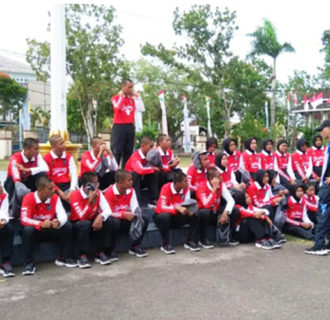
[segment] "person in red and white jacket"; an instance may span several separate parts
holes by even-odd
[[[190,166],[187,171],[187,176],[188,184],[190,189],[193,193],[193,197],[198,188],[201,183],[207,180],[206,173],[207,175],[207,170],[210,168],[209,163],[209,158],[207,152],[195,152],[192,157],[192,162],[193,162]]]
[[[81,268],[87,268],[91,267],[87,257],[91,235],[96,238],[96,251],[95,262],[105,265],[112,263],[108,255],[110,246],[106,247],[106,238],[111,229],[109,218],[111,214],[111,210],[107,202],[99,188],[98,178],[95,172],[85,172],[82,176],[82,185],[80,189],[72,192],[70,196],[71,211],[70,220],[72,221],[73,227],[77,235],[77,240],[79,255],[78,266]]]
[[[128,79],[123,79],[121,86],[121,90],[117,94],[111,98],[111,102],[113,107],[113,111],[114,117],[113,116],[112,139],[112,146],[115,158],[118,164],[123,168],[125,167],[127,161],[131,155],[133,151],[134,144],[135,138],[135,130],[134,126],[136,105],[134,98],[137,95],[134,91],[134,86],[132,80]]]
[[[313,170],[312,161],[311,157],[307,154],[308,144],[307,140],[304,138],[302,138],[297,141],[297,149],[291,156],[289,163],[289,169],[290,171],[291,169],[294,174],[296,179],[305,182],[303,183],[307,183],[312,176],[313,175],[318,180],[315,174],[313,174]]]
[[[127,162],[124,169],[132,173],[133,179],[133,188],[135,189],[138,201],[141,203],[141,197],[142,199],[141,191],[143,187],[147,187],[149,189],[150,199],[149,206],[155,207],[156,200],[158,199],[159,191],[157,187],[158,183],[159,175],[160,168],[155,166],[148,166],[146,157],[148,153],[154,146],[154,142],[148,137],[142,137],[141,142],[140,149],[134,152]]]
[[[209,225],[217,225],[218,223],[225,228],[228,226],[229,220],[232,227],[239,217],[239,212],[234,206],[235,202],[226,186],[222,181],[220,173],[216,168],[210,168],[207,173],[207,180],[200,184],[196,193],[196,198],[198,203],[200,219],[200,245],[204,248],[213,248],[207,237]],[[230,240],[229,245],[238,245],[238,242],[236,241],[230,236]],[[226,205],[221,204],[221,197],[226,201]]]
[[[253,206],[260,208],[267,209],[267,210],[272,221],[274,221],[276,210],[276,206],[280,203],[283,198],[283,196],[279,194],[275,196],[273,196],[271,188],[269,184],[269,175],[267,171],[262,170],[258,170],[256,174],[256,178],[254,182],[250,184],[248,188],[247,187],[247,192],[250,197],[252,201]]]
[[[265,139],[262,143],[262,150],[259,154],[260,160],[260,169],[267,170],[273,170],[278,171],[276,159],[273,152],[272,153],[274,143],[272,139]]]
[[[212,137],[210,138],[208,138],[206,142],[206,150],[208,154],[209,159],[209,163],[210,167],[214,167],[215,166],[215,162],[216,154],[217,156],[216,150],[218,146],[217,139]]]
[[[20,218],[21,223],[23,227],[22,232],[22,236],[24,252],[24,268],[23,275],[33,275],[36,269],[34,261],[34,247],[37,242],[48,240],[57,240],[60,248],[60,254],[54,263],[59,266],[75,267],[78,265],[70,258],[70,245],[72,230],[72,225],[68,220],[67,215],[63,207],[60,199],[55,193],[54,183],[46,176],[41,176],[37,181],[37,191],[28,193],[23,199]]]
[[[160,155],[162,163],[162,165],[159,176],[159,191],[161,188],[165,183],[173,181],[173,173],[174,175],[173,169],[174,169],[178,166],[180,162],[179,158],[174,156],[173,152],[171,149],[171,140],[169,136],[165,134],[160,134],[157,138],[157,149]]]
[[[304,199],[306,204],[307,212],[309,218],[313,223],[315,226],[317,223],[317,216],[319,200],[319,197],[315,195],[315,188],[314,183],[309,183],[305,186],[305,190]]]
[[[51,146],[51,151],[42,157],[48,166],[49,170],[47,174],[50,179],[54,182],[55,191],[59,196],[66,211],[70,211],[70,206],[69,201],[70,193],[78,187],[77,169],[73,157],[69,153],[65,152],[65,141],[61,136],[57,135],[52,135],[49,139]]]
[[[227,155],[228,161],[228,168],[229,168],[235,173],[237,181],[241,183],[241,174],[239,170],[241,154],[240,152],[236,150],[236,142],[234,139],[230,138],[226,138],[223,142],[223,152]]]
[[[199,217],[195,214],[188,210],[189,209],[181,204],[190,200],[190,192],[186,176],[182,171],[178,170],[174,174],[173,182],[169,182],[162,187],[159,199],[155,211],[154,220],[161,233],[162,240],[161,251],[167,254],[172,254],[176,252],[170,242],[170,238],[169,236],[170,228],[178,228],[186,224],[190,225],[187,239],[184,245],[185,248],[193,251],[199,251],[200,249],[197,243],[198,239]]]
[[[149,223],[149,216],[140,209],[137,199],[135,191],[132,187],[133,183],[132,174],[125,170],[118,170],[116,177],[116,183],[112,185],[105,191],[104,195],[111,209],[112,213],[111,217],[109,218],[112,227],[110,237],[111,244],[110,247],[111,255],[113,258],[117,256],[115,251],[117,243],[122,233],[129,233],[131,224],[135,219],[140,219],[140,213],[143,220],[142,235],[137,239],[133,240],[130,246],[129,253],[140,258],[145,257],[148,255],[140,246]]]
[[[303,186],[299,185],[294,185],[292,189],[291,195],[288,200],[288,207],[285,213],[286,215],[286,221],[283,227],[283,232],[291,234],[303,238],[310,240],[314,240],[313,228],[314,230],[314,225],[308,217],[307,212],[306,203],[304,197],[304,191]]]
[[[313,176],[318,183],[322,174],[322,170],[324,158],[325,150],[326,149],[323,145],[323,140],[322,136],[319,134],[313,138],[313,147],[307,150],[307,154],[311,157],[313,168]]]
[[[8,199],[8,195],[3,189],[3,188],[0,182],[0,241],[2,248],[2,263],[0,266],[0,273],[5,277],[11,277],[15,276],[13,269],[10,263],[10,259],[13,251],[13,245],[14,231],[9,221],[9,215],[8,211],[9,207]]]
[[[96,172],[100,185],[100,190],[104,190],[110,185],[114,183],[115,179],[115,173],[118,169],[118,165],[116,160],[112,153],[106,145],[105,141],[99,137],[95,137],[91,139],[91,144],[92,150],[84,152],[81,159],[80,168],[80,177],[86,172]]]
[[[257,141],[256,139],[252,137],[245,141],[245,150],[242,154],[241,158],[240,159],[240,169],[244,172],[249,174],[251,178],[251,181],[256,179],[256,173],[260,168],[260,159],[258,153],[256,152],[257,148]]]

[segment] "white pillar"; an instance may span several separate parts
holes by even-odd
[[[66,40],[65,31],[65,8],[64,4],[55,4],[51,13],[51,128],[51,134],[59,134],[64,138],[68,138],[67,133],[67,121],[66,98],[66,61],[65,38]]]

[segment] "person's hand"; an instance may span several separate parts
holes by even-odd
[[[211,181],[210,181],[213,188],[214,193],[217,189],[218,189],[220,185],[220,181],[219,177],[214,177],[214,179],[213,177]]]
[[[153,171],[159,172],[160,170],[160,168],[155,166],[151,167],[155,170]]]
[[[289,190],[287,189],[283,189],[285,190],[282,190],[278,193],[282,196],[286,196],[285,195],[289,194]]]
[[[41,226],[42,229],[48,229],[52,227],[52,223],[49,219],[45,219],[47,220],[42,221]]]
[[[330,183],[330,177],[328,177],[326,178],[324,183],[327,185],[329,185]]]
[[[107,146],[105,150],[105,151],[107,154],[107,156],[108,154],[111,159],[114,157],[112,152],[111,151]]]
[[[301,225],[301,227],[305,228],[303,229],[308,229],[312,227],[312,224],[306,222],[302,222]]]
[[[254,213],[254,218],[259,219],[265,214],[263,210],[256,210]]]
[[[290,182],[291,185],[295,185],[296,183],[295,179],[292,178]]]
[[[276,204],[276,205],[280,203],[281,202],[283,197],[281,196],[282,197],[277,197],[273,199],[274,204]]]
[[[15,165],[20,171],[25,172],[29,172],[32,170],[30,168],[26,168],[22,165],[17,163]]]
[[[187,212],[188,211],[187,208],[181,206],[177,206],[179,207],[176,207],[176,211],[183,215],[185,215]]]
[[[103,217],[100,213],[95,219],[92,225],[92,227],[94,231],[98,231],[102,229],[103,223]]]
[[[67,201],[68,199],[67,195],[60,189],[56,190],[56,192],[61,199]]]
[[[100,147],[100,149],[98,155],[99,158],[102,156],[106,149],[106,145],[104,144],[103,143]]]
[[[51,228],[55,229],[59,229],[60,225],[60,221],[57,219],[53,219],[51,222]]]
[[[273,226],[273,223],[271,219],[270,219],[267,215],[265,219],[266,221],[270,227]]]
[[[124,218],[129,221],[132,221],[133,220],[135,216],[134,213],[130,212],[131,211],[126,211],[124,214]]]
[[[96,190],[92,191],[89,195],[89,199],[88,201],[89,205],[93,205],[96,201],[98,198],[98,190]]]
[[[319,182],[321,181],[321,178],[317,176],[315,179],[318,183]]]
[[[193,217],[194,213],[188,210],[187,209],[187,213],[186,214],[191,217],[192,215]]]
[[[170,164],[170,167],[173,168],[179,165],[180,161],[181,160],[177,157],[175,157],[172,164]]]
[[[309,179],[308,178],[306,175],[305,177],[303,177],[302,181],[305,183],[307,183]]]
[[[219,219],[219,223],[222,224],[227,224],[228,222],[228,215],[226,211],[224,211],[221,215]]]
[[[0,222],[0,229],[4,227],[6,223],[6,220],[5,219],[1,219]]]
[[[245,190],[246,188],[246,184],[245,183],[241,183],[240,186],[241,190]]]

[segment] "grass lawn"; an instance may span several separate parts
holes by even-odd
[[[0,160],[0,171],[7,171],[8,164],[9,160]]]

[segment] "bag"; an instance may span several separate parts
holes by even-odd
[[[194,199],[193,199],[189,198],[191,199],[187,199],[182,203],[179,205],[188,209],[188,211],[189,211],[196,215],[198,215],[198,208],[197,201]]]
[[[144,225],[144,221],[142,217],[142,212],[140,208],[138,206],[134,211],[135,216],[136,216],[131,223],[130,228],[129,234],[132,240],[134,241],[138,239],[142,236],[143,232]]]
[[[224,246],[229,245],[231,233],[230,225],[230,221],[228,219],[228,223],[224,225],[220,224],[218,220],[216,231],[216,239],[218,244]]]

